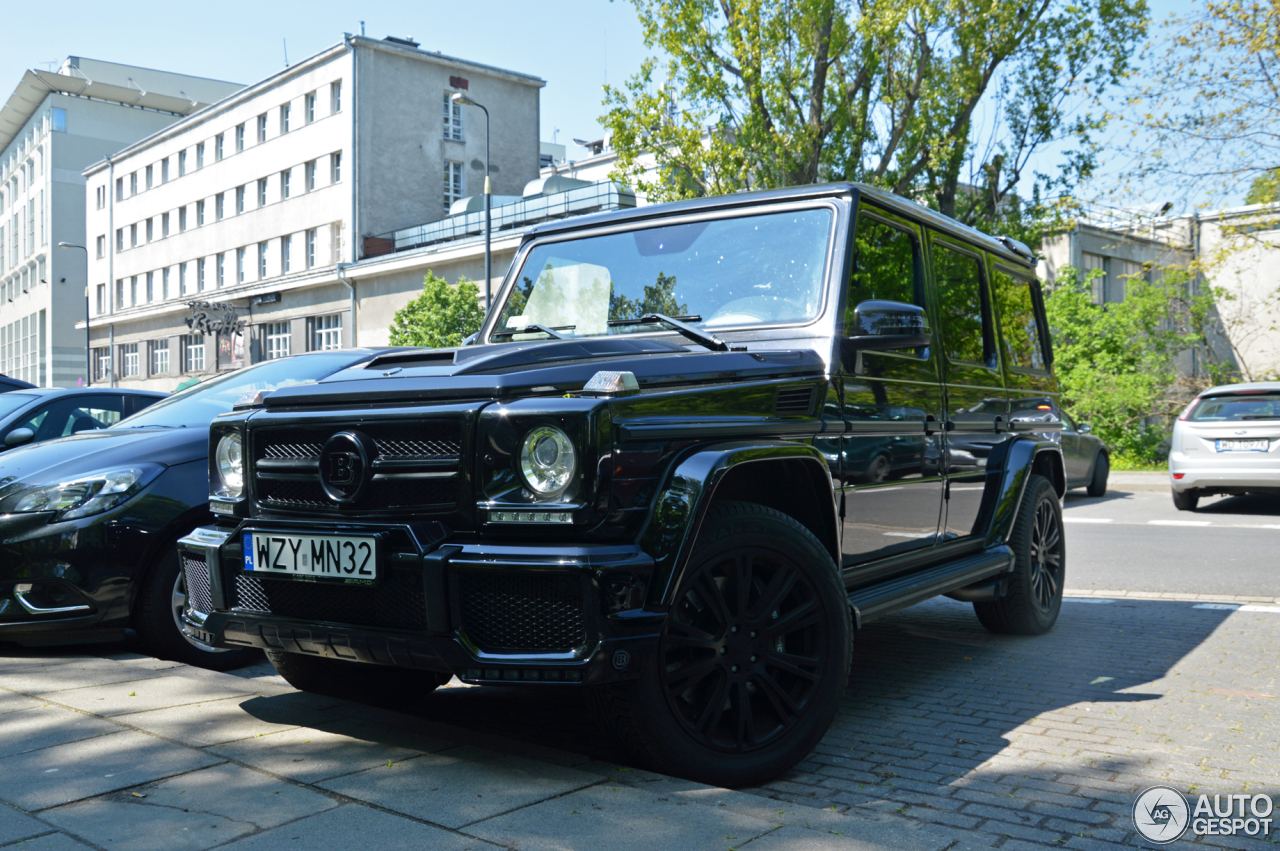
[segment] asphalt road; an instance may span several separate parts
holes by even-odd
[[[1192,593],[1280,597],[1280,496],[1213,497],[1202,499],[1197,512],[1176,511],[1168,492],[1127,491],[1121,484],[1101,498],[1089,498],[1083,490],[1070,491],[1066,498],[1067,567],[1066,588],[1073,589]]]

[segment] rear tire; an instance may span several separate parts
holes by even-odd
[[[257,650],[252,648],[210,648],[195,642],[182,633],[180,620],[182,611],[186,605],[186,587],[175,542],[161,554],[146,577],[136,599],[135,627],[147,649],[158,657],[217,671],[226,671],[240,668],[260,658]]]
[[[1093,476],[1090,483],[1087,487],[1087,495],[1094,497],[1100,497],[1106,494],[1109,474],[1109,459],[1106,453],[1100,452],[1095,461]]]
[[[769,781],[796,764],[812,750],[832,722],[848,681],[852,650],[852,624],[845,589],[829,553],[810,531],[783,513],[751,503],[722,501],[711,507],[659,638],[641,665],[639,680],[595,691],[593,697],[600,718],[641,765],[713,785],[737,787]]]
[[[1193,488],[1182,492],[1176,491],[1172,491],[1172,499],[1176,509],[1180,511],[1196,511],[1200,497],[1199,492]]]
[[[1008,575],[1009,587],[1006,595],[998,600],[974,603],[975,612],[982,625],[992,632],[1001,634],[1040,635],[1048,632],[1056,622],[1062,602],[1065,561],[1065,547],[1061,509],[1057,495],[1048,479],[1036,474],[1030,474],[1009,542],[1014,554],[1014,571]]]
[[[450,674],[347,661],[273,650],[266,650],[267,659],[281,676],[296,689],[345,699],[403,703],[425,695],[449,681]]]

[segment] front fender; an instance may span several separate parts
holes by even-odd
[[[714,498],[717,487],[731,470],[746,464],[786,460],[812,464],[824,479],[829,493],[833,494],[828,464],[820,451],[809,445],[776,440],[741,440],[693,447],[671,465],[654,500],[652,509],[639,536],[639,544],[653,560],[654,567],[648,597],[649,607],[662,609],[669,605],[690,555],[707,510]],[[831,524],[835,533],[836,514],[833,495],[829,517],[822,520]]]
[[[983,508],[988,519],[986,544],[988,548],[1006,543],[1012,531],[1029,476],[1034,472],[1043,472],[1053,484],[1060,498],[1065,494],[1065,468],[1061,448],[1057,443],[1046,439],[1032,438],[1021,438],[1001,445],[989,460],[989,476],[998,477],[998,487],[994,492],[994,498]]]

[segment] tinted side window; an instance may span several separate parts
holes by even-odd
[[[960,253],[934,241],[932,260],[939,298],[944,350],[950,360],[981,364],[994,363],[994,353],[990,323],[986,318],[990,313],[982,286],[982,260]]]
[[[855,237],[856,247],[847,309],[846,326],[851,325],[853,309],[863,301],[872,299],[893,301],[924,306],[924,289],[919,275],[920,263],[918,242],[911,233],[874,219],[864,214],[859,214]]]
[[[1046,369],[1046,362],[1042,348],[1039,325],[1035,312],[1030,283],[996,269],[992,276],[992,291],[1003,342],[1003,352],[1007,363],[1014,368]]]

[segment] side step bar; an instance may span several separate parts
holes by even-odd
[[[860,627],[866,622],[931,598],[1011,570],[1013,565],[1013,554],[1009,547],[1003,545],[920,572],[896,578],[854,591],[849,594],[849,602],[853,611],[855,626]]]

